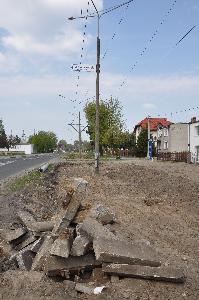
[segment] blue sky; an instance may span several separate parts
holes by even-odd
[[[74,63],[96,64],[96,19],[67,21],[67,17],[81,15],[81,8],[84,13],[93,11],[91,1],[85,0],[0,0],[0,116],[3,120],[8,134],[11,130],[16,134],[21,134],[23,129],[27,135],[32,134],[34,130],[51,130],[57,133],[59,139],[63,138],[70,142],[77,139],[76,132],[66,125],[76,118],[79,110],[82,114],[82,123],[85,124],[83,110],[87,97],[92,98],[95,94],[95,73],[79,73],[71,71],[70,66]],[[162,1],[154,0],[134,0],[128,8],[124,7],[102,17],[100,24],[101,46],[101,59],[107,49],[107,54],[101,62],[101,77],[100,92],[103,99],[113,96],[118,97],[123,107],[124,117],[129,131],[133,130],[134,125],[147,115],[167,117],[174,122],[188,122],[193,115],[199,118],[199,109],[170,115],[171,112],[179,112],[186,109],[199,106],[199,58],[198,54],[199,42],[199,4],[198,0],[166,0]],[[118,0],[95,0],[97,7],[102,10],[123,2]],[[176,47],[175,43],[195,24],[196,28]],[[58,98],[58,94],[63,94],[67,99]],[[135,63],[135,69],[131,69]],[[124,80],[124,85],[120,87]]]

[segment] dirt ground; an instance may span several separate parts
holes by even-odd
[[[93,163],[84,161],[80,162],[72,161],[58,165],[55,170],[45,175],[43,182],[28,186],[21,191],[11,194],[2,187],[0,195],[0,228],[12,228],[18,226],[16,211],[25,209],[31,212],[40,220],[48,220],[58,212],[66,194],[71,177],[82,177],[89,182],[88,192],[84,204],[101,203],[109,207],[115,212],[119,222],[112,225],[117,235],[122,236],[132,242],[139,241],[144,244],[148,241],[158,252],[163,265],[183,268],[187,278],[185,284],[178,284],[164,283],[132,279],[122,279],[117,283],[112,283],[100,296],[88,296],[84,294],[79,294],[67,287],[64,282],[56,282],[45,277],[38,278],[38,274],[28,275],[21,271],[4,269],[0,276],[0,299],[96,299],[169,300],[179,300],[184,299],[195,300],[199,299],[199,191],[199,166],[180,163],[159,162],[133,159],[129,160],[108,161],[101,164],[99,177],[93,174]]]

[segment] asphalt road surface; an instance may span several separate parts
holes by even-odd
[[[8,177],[16,175],[23,171],[39,166],[43,164],[52,160],[55,160],[58,156],[58,154],[56,154],[50,153],[52,154],[32,155],[24,157],[19,157],[15,156],[11,157],[0,157],[0,181],[7,179]]]

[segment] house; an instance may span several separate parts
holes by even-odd
[[[145,118],[135,126],[134,132],[136,137],[136,143],[140,133],[143,129],[148,129],[148,123],[149,125],[150,131],[150,135],[154,142],[155,146],[157,146],[158,134],[160,128],[164,128],[164,135],[167,136],[168,136],[168,126],[172,123],[166,118]]]
[[[188,130],[189,124],[187,123],[177,123],[175,124],[171,124],[168,126],[163,126],[158,128],[157,147],[158,151],[165,152],[187,152],[188,150]]]
[[[158,129],[157,146],[158,151],[163,152],[173,152],[171,153],[177,152],[175,153],[184,152],[190,152],[191,154],[191,162],[199,162],[199,120],[198,122],[194,116],[189,123],[181,123],[171,124],[168,126],[159,127]],[[169,132],[166,135],[165,132]]]

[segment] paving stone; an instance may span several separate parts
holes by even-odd
[[[79,232],[83,234],[85,234],[86,233],[90,240],[91,241],[93,241],[94,237],[95,239],[99,237],[107,237],[108,239],[117,240],[117,237],[105,227],[97,221],[94,219],[90,217],[87,217],[79,228]]]
[[[157,257],[156,251],[150,246],[145,245],[144,247],[140,247],[140,246],[128,243],[122,240],[111,240],[103,237],[99,237],[94,239],[93,246],[97,261],[98,260],[104,262],[123,263],[143,265],[157,267],[161,265],[160,261]]]
[[[36,256],[32,265],[32,270],[38,271],[42,271],[44,267],[44,264],[47,258],[50,254],[50,250],[54,241],[54,237],[50,235],[48,236],[46,236],[42,245]]]
[[[63,271],[74,270],[79,270],[88,266],[96,266],[101,265],[101,263],[96,261],[95,257],[93,254],[89,254],[84,256],[79,257],[75,257],[71,256],[67,258],[64,258],[56,256],[50,256],[46,259],[44,271],[49,276],[55,276],[61,274],[59,273]]]
[[[6,230],[2,232],[2,235],[6,241],[10,243],[13,242],[14,242],[26,234],[27,230],[26,230],[23,228],[17,228],[19,229],[11,230]],[[20,243],[20,240],[19,241]]]
[[[140,279],[144,279],[160,281],[166,281],[170,282],[181,283],[185,282],[185,276],[182,270],[180,269],[175,269],[171,267],[152,267],[135,265],[119,264],[110,264],[102,267],[103,272],[110,275],[114,275],[125,277],[131,277]]]
[[[116,221],[116,217],[114,213],[110,212],[110,210],[106,207],[101,204],[96,204],[91,210],[89,216],[90,214],[90,217],[94,218],[98,221],[104,225],[111,224],[115,222]]]
[[[19,269],[23,270],[27,270],[27,271],[31,270],[32,264],[35,257],[35,253],[30,250],[27,250],[20,253],[20,254],[16,256],[17,264],[18,262]]]

